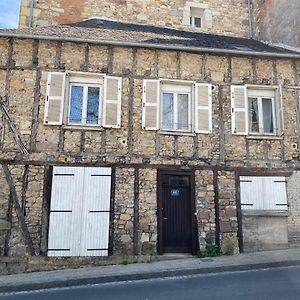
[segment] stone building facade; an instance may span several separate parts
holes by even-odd
[[[96,35],[106,33],[105,28],[90,27],[86,24],[82,27],[52,27],[48,33],[34,29],[1,31],[0,56],[1,132],[0,151],[0,208],[0,272],[29,271],[87,264],[102,264],[125,260],[145,260],[170,251],[165,247],[165,221],[166,189],[173,200],[186,192],[190,206],[186,223],[190,233],[190,247],[187,252],[194,253],[199,249],[204,249],[209,239],[226,254],[233,246],[234,252],[299,246],[300,236],[299,197],[298,189],[299,181],[299,92],[300,58],[298,54],[275,48],[269,48],[257,42],[222,38],[225,47],[216,52],[215,47],[175,49],[161,41],[158,46],[144,42],[128,45],[118,36],[115,44],[111,42],[114,32],[109,28],[110,43]],[[54,183],[57,175],[69,176],[71,172],[85,172],[89,168],[103,172],[91,176],[110,176],[109,209],[89,210],[94,213],[109,213],[107,248],[92,248],[88,251],[106,251],[104,257],[96,255],[59,255],[58,251],[70,251],[49,246],[51,238],[51,215],[63,211],[52,207],[59,186]],[[62,102],[71,101],[72,82],[85,86],[88,78],[93,86],[104,86],[102,116],[106,122],[92,126],[73,125],[71,121],[72,111],[51,110],[49,101],[56,101],[60,83],[54,87],[53,94],[49,90],[56,75],[69,81],[63,90],[70,93]],[[248,210],[241,188],[244,177],[274,178],[275,182],[287,182],[287,203],[278,203],[285,208],[268,211],[262,209]],[[151,101],[161,101],[171,93],[179,106],[178,95],[190,95],[189,112],[200,112],[187,123],[185,128],[175,130],[176,122],[153,125],[153,115],[146,114],[147,107],[153,107]],[[239,89],[248,93],[254,90],[260,94],[256,99],[273,98],[273,132],[252,134],[245,130],[249,124],[242,121],[247,119],[248,107],[238,102],[245,101]],[[266,219],[281,232],[271,240],[267,238],[270,232],[262,232],[260,223]],[[120,102],[115,101],[114,91],[109,88],[109,80],[119,82]],[[109,104],[118,106],[118,116],[110,115]],[[160,88],[150,95],[147,90],[152,91],[159,82]],[[161,30],[147,27],[151,33]],[[93,31],[94,40],[87,40]],[[145,35],[145,26],[139,29]],[[197,42],[203,40],[197,35]],[[281,125],[281,112],[284,120]],[[171,180],[177,181],[171,186]],[[135,33],[140,34],[135,26]]]
[[[214,0],[177,0],[167,1],[161,0],[157,1],[153,0],[115,0],[111,1],[103,0],[61,0],[57,1],[41,0],[22,0],[19,27],[26,27],[30,25],[35,26],[43,26],[72,23],[82,21],[94,17],[108,18],[118,20],[135,22],[181,28],[191,28],[190,23],[190,17],[197,17],[201,19],[201,25],[194,30],[227,35],[246,37],[248,36],[248,8],[247,1],[228,0],[220,5],[220,1]]]

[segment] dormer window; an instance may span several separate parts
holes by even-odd
[[[190,25],[193,27],[201,28],[202,26],[202,19],[199,17],[190,17]]]

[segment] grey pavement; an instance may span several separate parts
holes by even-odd
[[[289,266],[300,265],[300,249],[286,249],[288,250],[269,251],[236,255],[234,256],[223,256],[212,258],[207,258],[201,259],[192,257],[169,260],[162,260],[149,263],[141,263],[125,265],[117,265],[98,267],[87,267],[76,269],[68,269],[52,271],[0,276],[0,292],[7,292],[33,290],[48,288],[62,287],[121,281],[146,279],[198,274],[232,271],[238,271]]]

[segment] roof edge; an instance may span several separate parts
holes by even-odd
[[[270,57],[279,58],[296,59],[300,59],[300,54],[295,54],[267,52],[249,51],[243,51],[228,49],[224,49],[201,47],[189,47],[168,45],[164,45],[148,43],[127,42],[123,42],[111,40],[99,40],[87,39],[70,37],[66,37],[43,35],[20,34],[16,33],[0,33],[0,37],[16,38],[25,39],[45,40],[56,41],[68,42],[83,43],[87,43],[100,45],[115,46],[125,47],[146,48],[167,50],[182,51],[197,53],[229,54],[240,56]]]

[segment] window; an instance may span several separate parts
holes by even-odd
[[[192,131],[191,122],[191,87],[183,88],[180,92],[180,86],[178,91],[173,91],[172,92],[172,86],[168,86],[163,88],[161,99],[162,99],[161,104],[161,126],[160,126],[162,130],[181,131]],[[173,89],[177,89],[175,86]],[[183,90],[187,90],[186,92]]]
[[[286,185],[286,181],[285,177],[263,177],[245,176],[241,176],[240,181],[241,203],[242,209],[249,210],[287,210],[288,206],[287,204]]]
[[[201,28],[202,26],[202,19],[199,17],[190,17],[190,25],[193,27]]]
[[[91,79],[83,80],[76,80],[79,82],[73,82],[71,76],[70,80],[69,99],[68,124],[73,125],[88,125],[92,126],[101,124],[100,122],[102,98],[102,84],[98,83],[99,84],[84,83],[84,81],[92,81]]]
[[[232,134],[239,134],[262,135],[281,135],[283,132],[283,121],[280,88],[278,87],[268,87],[232,86],[231,92],[232,116]]]
[[[159,130],[170,131],[189,132],[210,133],[212,130],[212,117],[211,113],[212,97],[212,86],[209,84],[204,84],[182,81],[174,83],[167,80],[144,80],[143,89],[143,104],[142,125],[143,129],[150,130]]]
[[[65,72],[53,72],[48,74],[44,120],[44,124],[49,125],[60,125],[64,124],[74,126],[98,126],[119,128],[121,124],[121,78],[108,76],[100,74]]]

